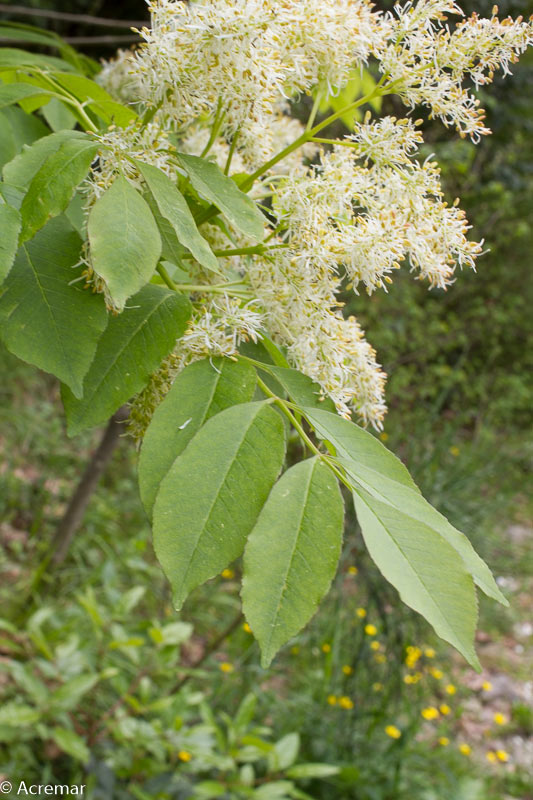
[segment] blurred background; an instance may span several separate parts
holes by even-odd
[[[122,438],[65,561],[55,568],[47,562],[51,540],[78,479],[102,434],[98,431],[70,440],[66,437],[57,382],[0,350],[0,691],[0,779],[89,785],[85,796],[98,799],[191,798],[317,798],[327,800],[497,800],[533,798],[533,556],[532,441],[533,401],[533,264],[533,58],[529,52],[505,81],[499,79],[480,94],[493,134],[475,146],[435,123],[424,124],[425,155],[436,154],[449,200],[460,197],[476,239],[484,238],[487,251],[475,272],[462,272],[448,292],[430,291],[404,269],[387,292],[349,299],[349,311],[359,318],[387,373],[389,412],[381,439],[406,462],[426,497],[466,533],[494,571],[512,606],[506,610],[481,600],[478,649],[485,672],[478,677],[401,604],[367,559],[354,519],[348,528],[342,566],[331,594],[311,624],[266,672],[260,669],[257,649],[239,614],[237,565],[195,593],[179,617],[171,608],[169,593],[152,553],[149,527],[137,494],[133,443]],[[48,27],[97,60],[138,41],[128,28],[149,18],[142,0],[73,0],[69,3],[28,0],[22,5],[0,3],[0,19]],[[499,16],[532,14],[532,2],[501,2]],[[491,15],[492,2],[467,0],[464,12]],[[406,110],[389,98],[381,111],[402,116]]]

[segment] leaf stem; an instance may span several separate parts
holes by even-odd
[[[165,267],[160,263],[156,266],[156,270],[170,289],[174,291],[179,291],[178,287],[172,280]]]

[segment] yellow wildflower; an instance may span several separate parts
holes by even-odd
[[[441,704],[439,707],[440,713],[444,715],[447,715],[451,713],[451,708],[446,704]]]
[[[324,643],[321,647],[322,652],[326,653],[326,654],[331,652],[331,645],[328,643]]]
[[[483,691],[487,691],[487,692],[491,691],[493,687],[491,682],[489,681],[485,681],[482,683],[482,687]]]
[[[427,707],[421,710],[421,714],[425,720],[433,720],[439,717],[439,712],[437,708],[433,707]]]
[[[487,751],[486,754],[486,759],[491,763],[496,763],[497,759],[497,758],[496,754],[492,751]]]
[[[468,744],[464,743],[463,743],[461,744],[460,744],[458,749],[463,755],[467,756],[471,754],[471,748]]]
[[[346,665],[342,666],[342,672],[346,675],[351,675],[353,672],[353,668],[349,665]]]
[[[442,746],[446,746],[449,745],[450,741],[448,737],[443,736],[438,739],[438,743]]]
[[[420,648],[413,646],[408,646],[406,649],[406,656],[405,661],[406,665],[410,668],[414,668],[418,661],[422,655],[422,651]]]
[[[346,696],[341,696],[339,699],[339,704],[341,708],[346,709],[348,710],[353,709],[354,705],[353,701],[350,698]]]
[[[376,626],[372,624],[366,624],[364,628],[365,633],[370,636],[374,636],[378,633]]]
[[[328,704],[332,706],[335,706],[337,703],[337,698],[335,695],[331,694],[332,695],[328,695],[327,700]]]
[[[358,573],[358,569],[357,567],[352,565],[348,567],[348,574],[353,575],[357,575]]]
[[[458,446],[454,445],[449,448],[449,450],[450,454],[455,457],[459,456],[460,452],[460,448]]]
[[[493,718],[495,723],[498,725],[505,725],[507,722],[507,718],[503,713],[499,712],[495,713]]]
[[[375,682],[372,686],[373,691],[375,692],[379,692],[383,690],[383,684],[378,682]]]
[[[233,570],[229,568],[225,568],[221,573],[222,578],[223,578],[228,580],[233,578],[235,574]]]
[[[445,688],[446,693],[447,693],[450,695],[454,695],[456,692],[457,691],[455,686],[452,684],[448,684]]]
[[[408,674],[404,675],[403,680],[406,684],[413,684],[417,682],[416,678],[412,675],[411,674]]]
[[[371,649],[376,651],[380,650],[381,646],[379,642],[375,640],[370,643],[370,647]]]
[[[386,656],[382,653],[375,653],[374,655],[374,659],[376,663],[381,664],[386,662]]]
[[[248,633],[252,633],[252,632],[251,628],[247,622],[245,622],[242,627],[244,631]]]
[[[359,618],[363,619],[367,616],[367,612],[365,608],[361,607],[360,607],[358,608],[357,608],[355,613]]]
[[[429,669],[429,671],[432,676],[437,680],[439,680],[443,678],[443,673],[440,669],[433,667]]]
[[[222,672],[226,673],[230,673],[234,671],[234,667],[231,663],[227,662],[222,662],[219,664],[219,668]]]
[[[293,645],[290,650],[291,654],[296,655],[300,652],[300,647],[297,645]]]
[[[382,442],[386,442],[389,438],[389,434],[383,431],[379,435],[379,437]]]
[[[502,750],[497,750],[496,752],[496,756],[499,761],[503,762],[507,762],[509,759],[509,755],[506,751]]]
[[[400,730],[394,725],[387,725],[385,728],[385,733],[390,737],[394,739],[399,739],[402,735]]]
[[[184,762],[188,762],[191,760],[192,756],[189,752],[184,750],[180,750],[177,755],[180,760]]]
[[[431,659],[432,658],[434,658],[436,654],[435,650],[432,648],[426,648],[424,651],[424,656]]]

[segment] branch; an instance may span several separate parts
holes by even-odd
[[[131,21],[110,19],[88,15],[32,8],[0,3],[0,12],[7,13],[17,16],[34,16],[64,21],[103,27],[122,28],[140,28],[146,25],[146,21]]]

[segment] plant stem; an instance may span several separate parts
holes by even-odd
[[[220,98],[218,99],[217,109],[215,117],[209,138],[207,143],[200,155],[201,158],[204,158],[209,152],[220,130],[225,114],[222,108],[222,104]]]
[[[240,131],[238,128],[232,139],[227,159],[224,170],[224,174],[228,176],[233,157],[236,147]]]
[[[156,266],[156,270],[170,289],[175,291],[179,291],[176,284],[172,280],[169,275],[165,267],[160,263]]]

